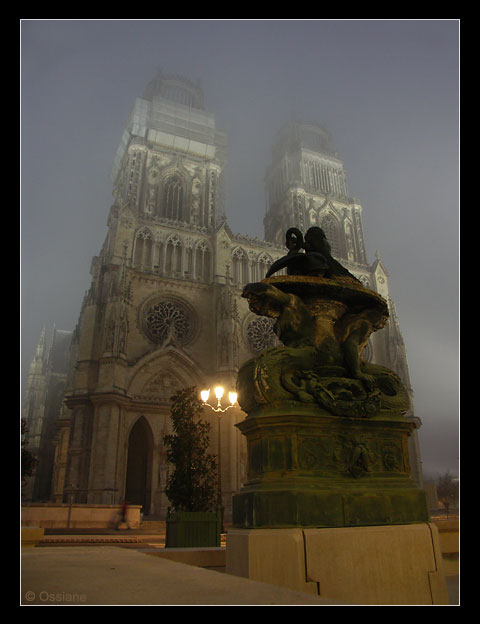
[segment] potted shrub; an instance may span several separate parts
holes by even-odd
[[[166,547],[178,547],[220,546],[220,527],[221,519],[220,512],[217,508],[217,492],[218,482],[216,457],[208,452],[210,424],[200,418],[203,406],[195,386],[180,390],[172,397],[171,414],[173,433],[164,436],[167,459],[175,468],[168,478],[165,491],[171,505],[168,509],[166,523]]]

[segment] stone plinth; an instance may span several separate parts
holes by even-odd
[[[272,409],[268,412],[250,417],[237,425],[247,439],[248,457],[248,480],[239,492],[233,496],[233,526],[239,528],[335,527],[427,522],[429,518],[424,492],[411,480],[407,442],[412,425],[401,419],[385,419],[380,415],[378,419],[338,418],[318,409],[313,415],[309,410],[286,415]]]
[[[425,494],[411,478],[407,441],[414,425],[404,417],[410,406],[410,395],[398,375],[384,366],[365,361],[361,356],[371,334],[386,325],[389,308],[380,295],[364,287],[352,276],[293,275],[267,278],[260,283],[246,285],[243,294],[253,312],[276,319],[275,330],[283,346],[268,348],[240,368],[237,383],[239,403],[248,416],[237,426],[247,439],[248,465],[247,482],[233,498],[233,528],[227,535],[227,572],[352,604],[448,604],[436,526],[430,524]],[[318,254],[313,259],[294,256],[295,262],[318,261]]]
[[[355,279],[347,276],[333,279],[315,276],[288,275],[266,279],[259,283],[246,285],[243,293],[255,313],[276,318],[275,330],[284,345],[267,349],[240,367],[237,384],[239,402],[248,417],[236,425],[247,438],[248,460],[247,482],[233,498],[233,527],[243,528],[336,527],[423,523],[429,519],[425,495],[411,478],[408,450],[408,437],[415,426],[403,416],[410,406],[409,395],[400,378],[386,367],[367,362],[361,356],[370,334],[384,326],[388,316],[388,305],[378,294],[364,287]]]
[[[233,529],[227,533],[226,573],[317,595],[342,603],[364,605],[448,605],[448,595],[441,560],[437,528],[429,523],[407,525],[311,529],[255,529],[251,530]]]

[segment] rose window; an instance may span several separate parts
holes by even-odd
[[[181,343],[187,342],[190,336],[191,330],[191,325],[188,313],[185,309],[176,302],[168,301],[163,301],[155,304],[150,307],[146,313],[145,318],[145,326],[150,338],[156,342],[161,342],[169,336],[174,337]]]
[[[246,332],[247,341],[250,347],[253,351],[258,352],[270,347],[276,346],[281,344],[273,329],[275,321],[276,320],[265,317],[259,317],[250,321],[247,327]]]

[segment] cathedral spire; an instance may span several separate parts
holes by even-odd
[[[41,333],[39,341],[36,348],[35,354],[30,365],[30,374],[41,373],[43,372],[43,370],[45,359],[46,330],[44,325]]]
[[[46,336],[46,330],[45,325],[42,329],[41,335],[37,347],[37,356],[39,356],[43,357],[44,350],[45,346]]]
[[[272,161],[267,170],[265,181],[267,200],[267,209],[264,221],[265,239],[281,246],[284,233],[293,226],[303,232],[314,226],[322,227],[332,247],[332,254],[335,258],[358,264],[366,262],[361,222],[361,206],[348,195],[345,170],[337,152],[334,148],[331,133],[323,125],[310,122],[292,122],[284,125],[278,132],[272,152]]]

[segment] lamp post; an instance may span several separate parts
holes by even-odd
[[[237,400],[237,393],[230,391],[228,395],[230,403],[227,407],[222,408],[221,400],[225,392],[223,386],[216,386],[214,390],[215,397],[217,398],[217,406],[215,407],[207,402],[210,395],[210,390],[202,390],[200,394],[204,405],[208,407],[218,414],[218,494],[217,503],[220,508],[221,514],[221,532],[224,533],[223,519],[224,511],[222,499],[221,467],[221,416],[229,409],[233,408]]]
[[[68,489],[64,490],[69,493],[69,499],[68,504],[69,502],[68,510],[66,528],[70,528],[70,523],[71,519],[72,509],[74,498],[75,493],[78,489],[78,485],[70,484],[69,483]]]

